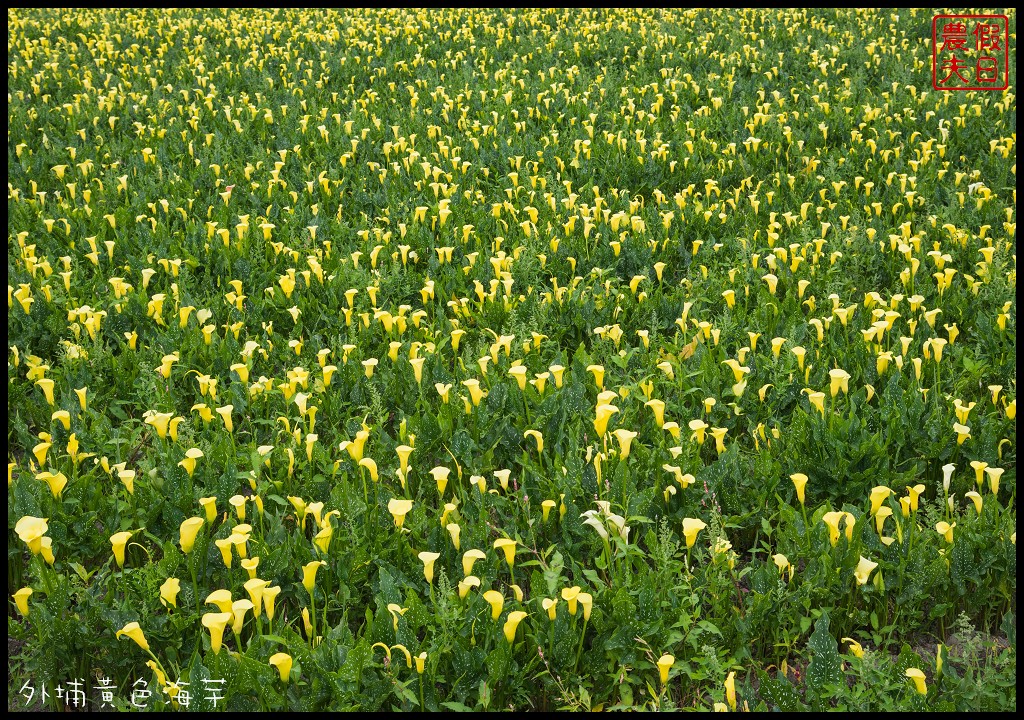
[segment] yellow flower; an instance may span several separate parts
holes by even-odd
[[[936,524],[935,529],[939,534],[943,536],[947,543],[953,544],[953,530],[956,526],[955,522],[951,524],[944,521],[941,521]]]
[[[241,599],[233,602],[231,606],[232,618],[232,630],[236,635],[242,632],[245,616],[248,610],[252,610],[254,606],[250,600],[246,599]]]
[[[808,392],[807,394],[809,402],[815,407],[823,417],[825,413],[824,404],[824,400],[825,396],[823,392]]]
[[[689,421],[688,426],[693,433],[691,439],[696,441],[700,446],[704,443],[706,438],[706,431],[709,426],[707,423],[700,419],[697,419]]]
[[[179,543],[183,553],[189,553],[193,548],[198,533],[204,523],[203,519],[199,517],[191,517],[182,522],[180,528],[180,538]]]
[[[222,612],[229,612],[232,604],[232,595],[230,590],[224,589],[219,589],[209,594],[204,601],[204,604],[211,604],[216,606]]]
[[[253,577],[246,581],[243,586],[249,595],[253,608],[254,617],[258,617],[262,611],[263,594],[265,589],[269,584],[269,581],[264,580]]]
[[[260,559],[259,556],[253,556],[255,557],[243,559],[240,564],[243,569],[245,569],[250,580],[255,578]]]
[[[47,402],[50,406],[54,406],[55,403],[53,391],[54,387],[54,380],[47,378],[41,378],[35,381],[35,384],[41,388],[44,393]]]
[[[425,662],[427,658],[427,654],[425,651],[417,655],[414,659],[416,666],[416,670],[418,674],[422,674],[425,669]]]
[[[391,498],[388,504],[388,510],[393,516],[396,527],[400,528],[403,526],[406,515],[409,513],[413,505],[413,500]]]
[[[842,637],[841,642],[849,642],[849,651],[857,658],[862,658],[864,654],[863,648],[859,642],[852,638],[848,637]]]
[[[502,549],[505,559],[510,568],[514,566],[517,541],[507,538],[500,538],[494,541],[494,550]]]
[[[557,504],[554,500],[547,499],[547,500],[542,501],[542,519],[545,523],[548,520],[550,512]]]
[[[450,397],[450,392],[452,385],[450,384],[435,383],[434,387],[441,399],[444,404],[448,404]]]
[[[288,682],[293,663],[293,658],[289,655],[283,652],[279,652],[269,657],[269,664],[278,670],[282,682]]]
[[[29,609],[28,602],[29,598],[34,592],[32,588],[28,587],[23,587],[13,595],[17,608],[21,615],[25,617],[29,616]]]
[[[954,423],[953,428],[954,431],[957,435],[957,444],[961,445],[968,439],[972,437],[970,433],[971,427],[958,423]]]
[[[196,466],[197,459],[203,457],[204,453],[199,448],[191,448],[185,452],[185,458],[178,463],[178,465],[184,468],[188,474],[190,478],[192,477]]]
[[[434,574],[434,564],[441,554],[435,552],[423,551],[418,554],[418,557],[424,565],[424,576],[428,583],[428,584],[432,585]]]
[[[542,601],[542,608],[546,611],[550,621],[556,621],[558,598],[544,598]]]
[[[683,530],[686,542],[687,548],[692,548],[700,532],[707,527],[706,523],[699,519],[689,518],[683,519]]]
[[[858,585],[863,585],[867,583],[872,571],[876,568],[878,564],[867,559],[861,556],[857,567],[854,572],[856,579]]]
[[[247,500],[245,496],[241,495],[235,495],[229,498],[229,503],[236,511],[239,521],[245,521],[246,516],[245,507]]]
[[[588,621],[591,615],[593,604],[593,598],[591,594],[583,592],[580,592],[577,597],[578,602],[583,608],[584,620]]]
[[[212,523],[215,521],[217,514],[216,502],[217,500],[216,496],[212,496],[208,497],[199,498],[199,503],[204,509],[207,522]]]
[[[637,437],[638,433],[627,429],[619,428],[612,432],[620,446],[620,455],[621,459],[627,459],[630,453],[632,441]]]
[[[846,371],[837,368],[829,371],[830,381],[830,393],[833,398],[842,390],[843,394],[848,394],[849,390],[849,381],[851,377]]]
[[[563,374],[566,368],[564,366],[556,364],[549,367],[549,371],[552,373],[557,388],[561,388],[563,385]]]
[[[990,490],[993,495],[997,495],[999,490],[1000,480],[1001,476],[1004,472],[1004,468],[993,468],[986,468],[985,472],[988,477],[989,481]]]
[[[974,504],[974,505],[979,516],[982,512],[983,502],[982,496],[977,492],[972,490],[966,493],[965,497],[969,498]]]
[[[321,561],[312,561],[303,566],[303,577],[302,584],[309,594],[312,595],[314,590],[315,580],[317,571],[321,566],[325,566],[327,562]]]
[[[229,433],[233,433],[233,423],[231,415],[233,409],[233,405],[227,405],[217,408],[216,407],[216,412],[221,416],[226,429]]]
[[[442,466],[438,466],[431,469],[430,473],[435,481],[439,495],[443,495],[445,491],[450,473],[450,469]]]
[[[34,555],[40,552],[42,544],[42,539],[48,529],[47,519],[30,516],[23,516],[16,524],[15,530],[21,540],[26,543],[29,549]]]
[[[477,407],[484,396],[483,392],[480,388],[479,380],[471,378],[463,381],[462,384],[466,387],[470,393],[471,401],[473,406]]]
[[[379,481],[378,469],[375,461],[371,458],[365,457],[359,461],[358,465],[367,469],[369,472],[371,479],[375,482]]]
[[[495,590],[488,590],[483,595],[484,600],[491,606],[492,620],[498,620],[502,611],[504,599],[501,593]]]
[[[668,654],[663,654],[656,663],[659,671],[660,679],[662,685],[667,684],[670,670],[675,662],[675,656]]]
[[[802,371],[804,370],[804,366],[806,354],[806,349],[801,346],[796,346],[791,349],[791,353],[796,357],[798,364],[799,369]]]
[[[465,599],[471,588],[480,586],[480,579],[471,575],[466,577],[458,583],[458,590],[460,599]]]
[[[470,549],[463,554],[462,561],[464,573],[464,576],[471,576],[473,566],[477,560],[481,560],[487,558],[484,552],[478,549]]]
[[[845,513],[837,511],[832,511],[824,514],[822,518],[829,530],[829,539],[832,546],[835,546],[840,535],[839,524],[845,515]]]
[[[123,531],[114,534],[110,538],[115,559],[119,567],[123,567],[125,559],[125,547],[127,542],[133,533],[127,531]]]
[[[661,400],[655,398],[645,402],[645,406],[650,407],[654,415],[656,425],[661,429],[664,425],[664,417],[665,403]]]
[[[233,557],[232,552],[233,542],[230,537],[215,540],[214,543],[221,553],[223,562],[227,568],[231,568]]]
[[[180,581],[176,578],[171,577],[167,579],[160,587],[160,597],[161,601],[165,606],[169,605],[173,607],[177,607],[176,601],[178,593],[180,592]]]
[[[503,632],[506,639],[510,644],[514,642],[517,629],[522,620],[527,617],[527,613],[523,611],[517,610],[509,613],[503,628]]]
[[[726,695],[726,699],[729,706],[734,712],[737,706],[737,702],[735,686],[735,672],[733,671],[728,674],[724,684]]]
[[[42,467],[45,465],[48,451],[52,444],[49,442],[41,442],[33,447],[32,451],[39,466]]]
[[[224,630],[228,622],[232,620],[232,612],[220,612],[218,613],[207,613],[203,615],[201,621],[204,627],[209,630],[211,638],[211,648],[215,654],[219,654],[221,648]]]
[[[542,433],[538,430],[530,429],[525,431],[523,437],[531,437],[536,441],[538,455],[543,452],[544,440]]]
[[[275,599],[281,591],[281,586],[272,586],[264,588],[262,596],[263,598],[264,610],[268,618],[273,621],[275,609]]]
[[[870,497],[871,506],[870,515],[874,516],[878,511],[882,504],[889,496],[892,492],[890,488],[883,486],[876,486],[871,490]]]
[[[605,370],[603,366],[594,364],[587,366],[586,371],[593,374],[597,387],[601,389],[604,387],[603,382]],[[556,378],[556,384],[560,386],[560,383],[557,382],[557,376]]]
[[[149,651],[149,645],[138,622],[132,622],[127,624],[115,634],[117,640],[123,635],[128,637],[134,641],[145,651]]]
[[[798,499],[802,506],[805,502],[805,487],[808,481],[807,475],[800,473],[793,473],[790,477],[795,487]]]
[[[906,487],[909,498],[910,511],[917,512],[919,505],[919,499],[926,489],[924,484],[918,484],[912,487],[908,486]]]
[[[927,685],[923,671],[917,668],[907,668],[905,671],[905,675],[913,681],[916,690],[920,695],[925,696],[927,695]]]

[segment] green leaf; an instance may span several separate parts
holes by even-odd
[[[813,653],[811,661],[807,669],[806,678],[808,689],[819,695],[827,691],[827,687],[841,683],[843,679],[842,668],[836,641],[829,632],[829,618],[827,612],[823,612],[815,624],[815,628],[808,641],[808,647]]]

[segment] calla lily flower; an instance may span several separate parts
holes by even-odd
[[[123,531],[114,534],[110,538],[115,559],[119,567],[123,567],[125,559],[125,548],[128,541],[131,537],[132,533],[127,531]]]
[[[477,560],[482,560],[486,558],[486,556],[484,552],[478,549],[470,549],[463,554],[462,561],[464,573],[464,576],[470,576],[472,573],[473,566]]]
[[[843,637],[840,641],[849,643],[849,652],[859,659],[863,657],[864,651],[860,643],[854,639],[849,637]]]
[[[562,598],[568,606],[569,615],[574,616],[580,604],[580,585],[575,585],[570,588],[562,588]]]
[[[905,675],[913,681],[917,693],[923,696],[927,695],[928,691],[924,672],[917,668],[907,668],[905,671]]]
[[[892,492],[890,488],[883,486],[877,486],[872,489],[870,496],[871,506],[870,515],[874,516],[878,511],[884,501],[890,496]]]
[[[204,627],[209,630],[211,638],[211,648],[215,654],[219,654],[222,644],[224,630],[233,617],[232,612],[221,612],[217,613],[207,613],[203,615],[201,621]]]
[[[878,565],[877,563],[873,562],[868,559],[861,556],[857,567],[854,572],[856,580],[858,585],[863,585],[867,583],[872,572]]]
[[[406,515],[409,513],[414,503],[414,500],[392,498],[388,504],[388,510],[393,516],[396,527],[399,528],[403,527]]]
[[[659,671],[660,681],[663,686],[667,684],[669,676],[669,673],[675,662],[675,657],[670,654],[663,654],[656,663]]]
[[[500,617],[504,603],[504,598],[501,593],[495,590],[488,590],[483,595],[484,600],[491,606],[492,619],[496,621]]]
[[[204,456],[204,454],[199,448],[189,448],[185,454],[185,458],[178,463],[178,465],[184,468],[191,479],[193,476],[196,465],[198,459]]]
[[[439,495],[443,496],[447,485],[450,473],[450,469],[442,466],[438,466],[431,469],[430,473],[436,483]]]
[[[256,578],[251,578],[245,582],[243,586],[249,595],[253,610],[254,617],[258,617],[262,612],[263,595],[266,588],[269,584],[269,581]]]
[[[517,629],[522,620],[527,617],[527,613],[523,611],[517,610],[509,613],[503,628],[503,632],[506,639],[510,644],[514,642]]]
[[[245,616],[248,611],[253,609],[254,605],[249,599],[240,599],[233,602],[231,606],[232,618],[232,632],[237,635],[240,634],[243,628]]]
[[[553,622],[555,621],[557,614],[557,610],[558,598],[544,598],[542,601],[542,607],[547,613],[549,620]]]
[[[494,549],[503,551],[505,559],[510,568],[514,566],[517,541],[506,538],[500,538],[494,541]]]
[[[589,621],[593,607],[593,598],[590,593],[580,592],[577,596],[577,600],[583,609],[584,621]]]
[[[683,530],[686,542],[687,548],[692,548],[700,532],[707,527],[706,523],[700,519],[688,518],[683,519]]]
[[[620,458],[625,459],[629,457],[632,441],[637,437],[638,433],[627,429],[619,428],[612,432],[620,446]]]
[[[16,524],[15,530],[21,540],[26,543],[29,549],[34,555],[39,553],[41,549],[41,539],[48,530],[47,519],[32,517],[34,516],[23,516]]]
[[[798,500],[803,506],[805,502],[805,488],[808,481],[807,475],[800,473],[796,473],[789,475],[792,481],[796,490]]]
[[[293,658],[289,655],[282,652],[278,652],[270,657],[268,661],[270,665],[278,670],[281,681],[287,683],[289,678],[293,663]]]
[[[199,517],[193,517],[187,519],[181,523],[179,544],[183,553],[189,553],[193,549],[197,535],[204,523],[203,519]]]
[[[480,586],[480,579],[471,575],[466,577],[458,583],[458,590],[460,599],[465,599],[471,588]]]
[[[22,616],[27,617],[30,611],[28,604],[28,600],[33,593],[33,589],[29,587],[23,587],[13,595],[18,611]]]
[[[435,552],[423,551],[418,554],[418,557],[424,565],[424,576],[428,583],[428,584],[432,585],[434,574],[434,564],[441,554]]]
[[[728,675],[724,683],[726,694],[726,700],[731,710],[735,711],[737,706],[737,702],[735,684],[735,672],[731,671]]]
[[[935,529],[940,535],[942,535],[947,543],[952,544],[953,542],[953,530],[956,526],[955,522],[951,524],[944,521],[941,521],[936,524]]]
[[[275,599],[281,591],[281,586],[271,586],[264,588],[262,595],[264,611],[269,620],[273,620],[275,611]]]
[[[132,622],[127,624],[114,635],[118,640],[123,635],[128,637],[137,643],[141,649],[148,652],[150,648],[149,644],[142,631],[138,622]]]
[[[597,406],[596,411],[596,417],[594,421],[594,427],[598,437],[603,437],[607,431],[608,422],[612,415],[618,413],[619,409],[615,406],[610,404],[602,404]]]
[[[303,566],[303,578],[302,582],[303,586],[312,597],[314,590],[316,574],[319,568],[326,565],[326,561],[312,561]]]
[[[171,577],[167,579],[160,587],[160,598],[162,603],[167,606],[177,607],[176,601],[178,593],[180,592],[180,581],[176,578]]]

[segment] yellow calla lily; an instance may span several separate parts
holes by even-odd
[[[509,613],[503,628],[503,633],[506,639],[510,644],[514,642],[517,629],[522,620],[527,617],[527,613],[523,611],[517,610]]]
[[[180,581],[176,578],[171,577],[167,579],[160,587],[160,601],[166,606],[177,607],[176,601],[178,593],[180,592]]]
[[[210,632],[211,640],[211,648],[215,654],[219,654],[222,644],[224,631],[228,623],[232,620],[233,616],[231,612],[220,612],[216,613],[207,613],[203,615],[201,621],[203,626]]]
[[[659,672],[660,681],[663,686],[667,684],[669,676],[669,672],[675,663],[675,657],[670,654],[664,654],[657,660],[657,665]]]
[[[268,661],[270,665],[278,670],[281,681],[287,683],[289,678],[293,663],[293,658],[289,655],[282,652],[278,652],[270,657]]]
[[[137,643],[141,649],[148,652],[150,648],[149,644],[142,631],[138,622],[132,622],[127,624],[114,635],[118,640],[123,635],[128,637]]]
[[[132,533],[127,531],[123,531],[114,534],[110,537],[113,553],[116,561],[119,567],[123,567],[125,559],[125,548],[128,541],[131,537]]]
[[[424,567],[424,576],[428,583],[428,584],[432,585],[434,574],[434,564],[441,554],[434,552],[424,551],[417,554]]]

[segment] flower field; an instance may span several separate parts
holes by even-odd
[[[1016,707],[1016,167],[1015,66],[1007,90],[934,90],[932,11],[117,11],[8,10],[8,709],[301,710],[1011,710]],[[1015,14],[1007,23],[1009,57],[1015,57]]]

